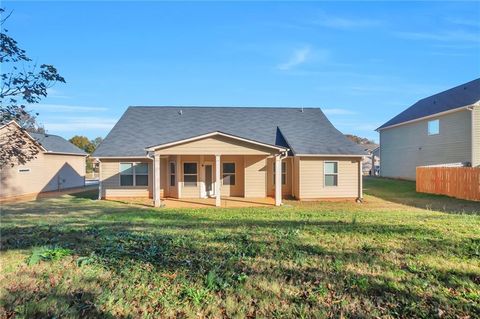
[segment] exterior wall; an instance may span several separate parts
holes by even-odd
[[[286,158],[281,161],[286,163],[286,184],[282,184],[282,196],[292,196],[293,172],[293,162],[291,156]],[[274,175],[275,163],[275,158],[269,158],[267,168],[267,192],[268,196],[274,197],[275,195]]]
[[[153,164],[152,160],[146,159],[127,159],[101,159],[100,179],[101,181],[102,198],[129,197],[153,197]],[[120,186],[120,163],[148,163],[148,186]],[[162,158],[161,161],[161,196],[164,196],[165,191],[167,167],[166,166],[167,160]]]
[[[300,164],[300,158],[298,157],[293,157],[293,195],[296,199],[300,198],[300,174],[299,170]]]
[[[245,174],[244,191],[245,197],[258,198],[266,197],[267,183],[267,158],[264,156],[245,156]]]
[[[182,155],[180,162],[180,175],[178,180],[180,184],[180,191],[181,195],[180,198],[200,198],[204,185],[205,175],[203,163],[207,162],[212,164],[213,182],[212,188],[215,189],[215,182],[216,178],[215,173],[216,170],[215,157],[211,155]],[[234,162],[236,171],[235,181],[235,185],[232,186],[224,185],[222,180],[223,172],[221,166],[221,196],[238,196],[236,197],[244,196],[244,156],[224,155],[226,156],[221,156],[221,164]],[[183,179],[183,163],[187,162],[192,162],[197,163],[197,186],[185,186]]]
[[[406,124],[380,131],[381,175],[387,177],[408,179],[415,180],[415,171],[417,166],[466,162],[470,162],[472,157],[471,139],[472,135],[471,126],[471,111],[465,110],[460,111],[416,122]],[[439,134],[429,136],[427,131],[428,121],[438,119],[440,127]]]
[[[477,167],[475,166],[480,166],[480,106],[476,106],[473,111],[472,118],[473,125],[473,129],[472,138],[473,136],[472,145],[472,166]]]
[[[312,157],[301,157],[299,161],[299,199],[343,198],[359,198],[359,165],[360,158]],[[338,186],[324,187],[324,161],[338,161]]]
[[[57,191],[70,188],[83,187],[85,184],[85,156],[80,156],[53,154],[47,154],[41,151],[35,158],[24,165],[17,165],[13,167],[8,167],[1,170],[0,175],[1,180],[0,197],[10,197],[52,191]],[[21,169],[29,169],[29,172],[20,172]]]
[[[244,196],[244,188],[245,184],[244,179],[244,156],[237,156],[227,155],[225,156],[221,156],[221,161],[222,165],[221,170],[221,183],[222,181],[221,190],[221,196],[234,196],[239,197]],[[235,163],[235,167],[236,177],[235,185],[229,186],[231,185],[224,185],[222,177],[223,175],[223,163],[231,163]]]
[[[268,155],[271,153],[271,149],[250,143],[245,142],[222,136],[214,136],[212,137],[206,138],[196,141],[188,142],[170,147],[164,148],[157,150],[161,154],[170,154],[175,155],[179,154],[184,155],[214,155],[218,154],[227,155]]]

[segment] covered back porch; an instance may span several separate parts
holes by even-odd
[[[164,205],[170,207],[193,206],[242,207],[256,205],[282,205],[282,160],[285,160],[288,149],[281,147],[264,144],[221,133],[216,132],[205,136],[200,136],[187,140],[151,147],[147,149],[153,161],[153,202],[156,207]],[[270,174],[268,167],[274,168]],[[273,183],[268,183],[270,177]],[[268,187],[273,187],[272,192]],[[273,194],[273,198],[268,197]]]

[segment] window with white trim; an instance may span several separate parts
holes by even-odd
[[[282,181],[282,185],[286,185],[287,167],[286,162],[282,162],[282,177],[281,175]],[[275,163],[273,166],[273,185],[277,184],[276,183],[276,174]]]
[[[235,163],[223,163],[223,185],[227,185],[234,186],[236,182],[236,170]]]
[[[134,184],[133,163],[120,163],[120,186],[133,186]]]
[[[183,174],[184,186],[193,187],[197,187],[198,174],[198,170],[197,163],[189,163],[185,162],[184,164],[183,162]]]
[[[148,186],[148,164],[146,163],[137,163],[134,167],[135,182],[135,186]]]
[[[338,186],[338,162],[324,162],[324,185],[327,187],[334,186]]]
[[[170,187],[174,187],[176,184],[176,169],[175,164],[174,162],[170,162],[169,165],[169,179]]]
[[[21,173],[25,173],[30,172],[30,168],[21,168],[17,170],[19,171],[17,172]]]
[[[148,186],[148,163],[120,163],[120,186]]]
[[[428,121],[428,135],[435,135],[439,134],[439,128],[440,130],[439,123],[439,119],[434,120]]]

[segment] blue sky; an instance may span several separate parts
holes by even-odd
[[[49,132],[69,138],[75,134],[104,137],[129,105],[287,106],[321,107],[336,127],[343,132],[378,139],[374,129],[419,99],[456,85],[478,78],[480,73],[480,2],[389,2],[221,3],[99,2],[19,2],[3,1],[3,7],[14,11],[7,24],[10,33],[35,61],[55,65],[68,82],[49,89],[49,97],[31,108],[40,113],[39,120]]]

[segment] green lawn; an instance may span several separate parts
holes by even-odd
[[[480,204],[438,196],[415,194],[413,183],[378,179],[365,179],[365,203],[304,203],[288,202],[284,207],[224,209],[154,209],[119,203],[93,200],[86,194],[2,206],[1,226],[0,317],[33,318],[107,317],[112,318],[224,317],[229,318],[262,317],[280,318],[369,317],[424,317],[471,318],[480,317]]]

